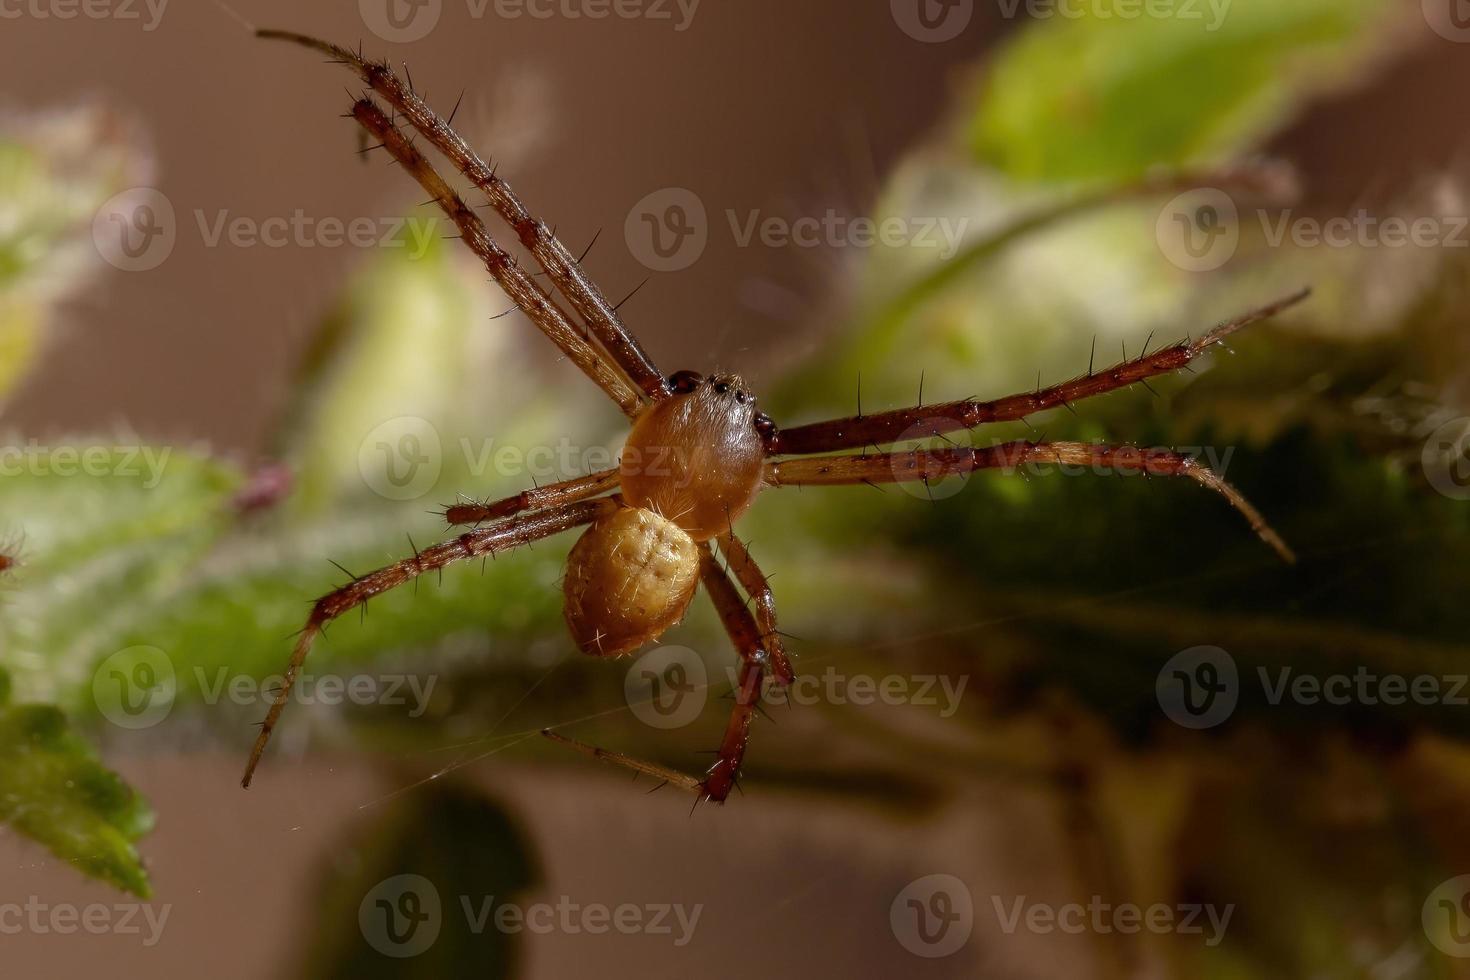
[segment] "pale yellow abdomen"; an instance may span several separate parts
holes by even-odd
[[[566,621],[579,648],[594,656],[615,657],[625,655],[652,641],[682,619],[695,594],[699,579],[700,554],[694,540],[677,525],[643,508],[623,507],[589,527],[571,550],[563,583]]]

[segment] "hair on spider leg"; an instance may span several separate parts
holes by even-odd
[[[647,277],[635,287],[621,300],[612,306],[615,311],[620,311],[623,306],[635,296],[651,281],[651,277]]]
[[[351,571],[335,560],[329,558],[326,560],[349,578],[349,584],[357,582],[361,577]]]

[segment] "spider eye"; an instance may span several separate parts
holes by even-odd
[[[777,428],[773,420],[763,412],[757,412],[754,419],[754,427],[764,440],[768,441],[777,434]]]
[[[693,391],[703,379],[699,373],[692,371],[679,371],[670,376],[667,380],[668,387],[675,393],[686,394]]]
[[[721,382],[716,382],[714,385],[715,392],[722,395],[728,393],[730,389],[729,383]]]

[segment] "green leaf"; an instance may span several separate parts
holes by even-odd
[[[190,567],[233,522],[232,498],[243,478],[232,466],[200,453],[178,448],[128,444],[128,440],[69,439],[49,446],[15,439],[4,463],[10,471],[0,481],[0,510],[23,536],[23,563],[0,611],[0,664],[14,672],[17,693],[21,700],[60,704],[68,710],[92,711],[90,690],[94,665],[119,648],[112,643],[119,629],[146,616],[153,600],[190,574]]]
[[[1055,16],[1031,22],[998,55],[983,77],[983,95],[969,125],[968,142],[974,158],[1015,178],[1032,182],[1136,178],[1155,166],[1186,166],[1231,160],[1277,126],[1306,97],[1362,69],[1365,55],[1380,45],[1387,32],[1378,29],[1392,5],[1382,0],[1236,0],[1227,4],[1190,5],[1197,15],[1123,17],[1087,4],[1075,5],[1075,16]]]
[[[152,828],[153,816],[146,804],[115,774],[102,766],[87,741],[71,729],[63,712],[48,705],[12,705],[8,703],[9,676],[0,669],[0,820],[47,847],[57,856],[74,864],[84,873],[146,899],[152,893],[148,877],[133,843]]]

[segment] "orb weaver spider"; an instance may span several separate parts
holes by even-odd
[[[262,30],[257,35],[317,49],[357,73],[371,90],[353,103],[350,116],[422,186],[457,227],[462,238],[524,315],[615,403],[632,424],[618,467],[526,491],[495,503],[454,505],[444,513],[449,525],[471,530],[350,582],[316,601],[250,755],[242,784],[248,787],[312,643],[330,621],[386,591],[455,562],[497,554],[575,528],[587,528],[570,551],[563,585],[566,623],[580,650],[605,659],[624,656],[655,640],[681,620],[702,583],[740,658],[732,711],[713,765],[700,778],[572,740],[548,730],[542,733],[592,756],[723,803],[737,783],[766,674],[784,686],[794,680],[767,580],[732,527],[763,490],[794,486],[936,481],[948,476],[1035,462],[1098,465],[1162,476],[1188,477],[1224,496],[1286,561],[1294,560],[1289,548],[1231,484],[1187,455],[1069,442],[1014,442],[986,448],[917,449],[869,454],[867,448],[1022,418],[1178,370],[1232,333],[1304,300],[1305,290],[1220,325],[1193,341],[1183,341],[1050,387],[991,401],[967,400],[847,417],[780,430],[761,410],[743,380],[735,375],[661,374],[605,296],[544,222],[533,216],[507,183],[390,67],[333,44],[293,32]],[[490,235],[483,223],[398,126],[400,115],[481,192],[548,276],[552,289],[542,289]],[[374,93],[393,110],[392,118],[373,100]]]

